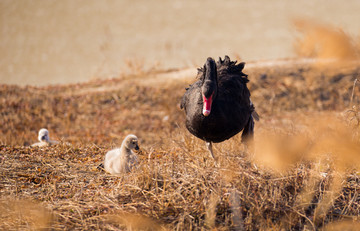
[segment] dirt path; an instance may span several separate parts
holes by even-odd
[[[91,93],[105,92],[117,90],[124,86],[131,85],[135,80],[137,84],[149,86],[162,85],[170,83],[181,80],[182,81],[193,80],[197,74],[197,68],[188,68],[186,69],[165,71],[149,73],[140,74],[128,77],[121,79],[115,79],[112,81],[104,82],[101,84],[90,84],[70,93],[73,95],[81,95]],[[315,63],[317,61],[314,59],[287,59],[285,60],[273,60],[254,62],[247,63],[245,67],[246,70],[250,70],[259,68],[280,67],[289,67],[299,65],[310,65]]]

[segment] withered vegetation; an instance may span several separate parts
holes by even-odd
[[[179,103],[185,87],[194,80],[193,75],[183,79],[164,78],[158,81],[151,81],[152,77],[162,73],[142,73],[109,80],[98,80],[83,84],[37,87],[0,86],[1,112],[0,145],[0,230],[30,229],[69,230],[233,230],[316,230],[320,228],[334,230],[354,228],[360,211],[359,146],[359,86],[353,82],[359,77],[360,66],[354,66],[328,70],[304,65],[296,65],[288,67],[243,69],[249,76],[252,99],[261,118],[255,125],[255,152],[241,145],[239,135],[220,144],[215,144],[215,151],[219,159],[219,165],[215,165],[201,141],[193,137],[184,127],[184,112],[179,109]],[[120,176],[113,176],[98,168],[108,150],[120,146],[122,139],[130,133],[138,135],[141,149],[138,154],[141,160],[138,170]],[[41,148],[29,148],[30,143],[36,142],[37,131],[44,126],[51,132],[53,139],[63,141],[59,145]]]

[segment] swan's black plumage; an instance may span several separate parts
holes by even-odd
[[[211,149],[211,142],[221,142],[230,138],[243,130],[242,137],[242,141],[246,141],[253,138],[254,128],[254,121],[252,115],[254,108],[250,100],[250,92],[246,85],[248,81],[247,75],[242,72],[245,65],[243,62],[238,64],[230,59],[227,55],[224,60],[220,59],[216,64],[212,58],[208,58],[203,68],[200,68],[198,74],[198,80],[187,89],[181,101],[181,108],[185,109],[186,117],[186,126],[190,133],[210,144]],[[204,114],[203,103],[212,91],[214,93],[210,112],[206,117]]]

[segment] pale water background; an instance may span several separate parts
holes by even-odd
[[[241,57],[242,61],[250,62],[254,61],[294,57],[293,46],[297,33],[292,24],[293,18],[302,18],[339,27],[352,36],[357,37],[360,31],[360,0],[339,1],[331,0],[319,0],[315,1],[301,0],[294,1],[286,0],[226,0],[222,1],[210,0],[193,1],[169,0],[109,0],[105,1],[89,0],[0,0],[0,84],[39,85],[82,82],[95,78],[109,78],[116,77],[131,70],[131,64],[139,66],[145,70],[154,66],[164,69],[202,66],[208,56],[218,57],[227,54],[232,58]]]

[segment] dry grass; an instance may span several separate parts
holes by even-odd
[[[79,85],[51,86],[42,88],[1,85],[0,90],[1,101],[0,108],[2,123],[0,131],[0,172],[1,176],[0,229],[7,230],[29,229],[74,230],[242,230],[314,230],[319,229],[338,230],[342,227],[354,228],[360,211],[359,182],[359,137],[358,121],[359,89],[353,84],[359,73],[359,66],[327,72],[307,66],[295,66],[290,68],[245,70],[251,81],[249,86],[261,120],[256,125],[255,153],[250,152],[240,144],[239,135],[214,147],[220,166],[216,166],[205,149],[204,143],[190,135],[184,127],[184,115],[178,105],[185,88],[194,78],[154,82],[148,81],[152,74],[140,72],[117,79],[91,82]],[[107,150],[119,145],[128,133],[135,133],[140,139],[140,166],[138,170],[120,177],[112,176],[98,169]],[[69,143],[43,148],[28,148],[29,144],[36,142],[37,132],[40,127],[48,127],[52,138]],[[351,109],[346,118],[339,113]]]
[[[360,47],[358,47],[357,41],[354,39],[340,28],[336,28],[330,25],[323,24],[310,20],[298,19],[294,20],[294,24],[298,31],[303,34],[303,37],[296,42],[295,47],[298,54],[302,56],[315,57],[322,59],[329,59],[334,58],[340,60],[352,60],[360,58],[359,55]]]

